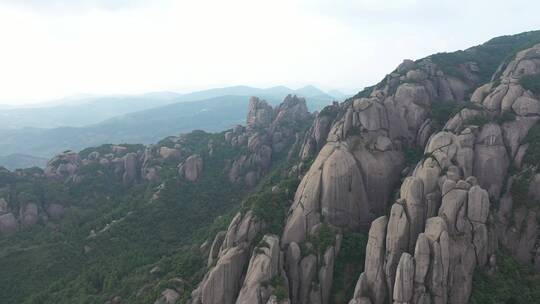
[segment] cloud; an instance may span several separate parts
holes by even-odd
[[[152,1],[136,0],[23,0],[25,1],[17,0],[3,0],[2,3],[8,5],[22,9],[48,13],[80,13],[95,9],[102,10],[122,10],[138,8],[150,5]],[[157,2],[164,2],[159,0],[154,2],[154,4]]]
[[[244,0],[201,0],[111,1],[25,0],[0,0],[0,36],[2,40],[0,51],[0,101],[41,100],[82,93],[108,94],[117,93],[135,93],[164,90],[186,91],[192,89],[241,84],[259,86],[316,84],[352,92],[377,82],[406,58],[417,59],[436,52],[457,50],[481,43],[495,36],[540,28],[540,20],[536,15],[540,4],[527,4],[519,0],[519,9],[504,1],[490,1],[364,0],[356,1],[334,0],[280,0],[266,1]]]

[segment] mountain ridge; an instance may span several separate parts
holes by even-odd
[[[535,288],[540,282],[531,269],[540,271],[539,186],[540,91],[537,85],[540,73],[540,32],[502,37],[504,43],[449,54],[414,61],[406,60],[377,84],[340,103],[331,103],[315,115],[308,112],[306,100],[290,94],[276,107],[260,98],[250,97],[245,124],[215,134],[198,131],[167,137],[153,145],[103,145],[78,152],[66,151],[50,160],[45,170],[0,171],[0,267],[11,276],[0,277],[0,300],[10,303],[25,301],[31,303],[98,302],[221,304],[373,303],[536,303],[540,298]],[[52,272],[43,265],[56,265],[62,271]],[[512,288],[494,288],[511,284]]]

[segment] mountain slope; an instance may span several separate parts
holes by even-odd
[[[88,96],[69,98],[50,102],[44,105],[16,108],[0,109],[0,129],[41,128],[74,127],[80,127],[95,124],[108,119],[126,114],[180,102],[189,102],[212,99],[229,96],[259,96],[268,100],[275,104],[280,102],[287,94],[295,94],[310,98],[309,109],[319,109],[331,102],[333,98],[313,86],[308,86],[297,91],[283,86],[264,89],[245,86],[232,86],[205,90],[184,94],[169,92],[157,92],[127,96]]]
[[[23,154],[12,154],[4,156],[0,156],[0,165],[10,170],[14,170],[20,168],[24,168],[37,167],[44,168],[48,160],[49,159]]]
[[[406,60],[380,83],[339,104],[328,105],[315,118],[307,112],[306,101],[291,95],[274,108],[259,98],[250,98],[245,127],[239,126],[216,135],[198,131],[180,136],[171,136],[154,145],[106,145],[77,152],[66,151],[50,160],[45,170],[0,171],[0,270],[0,301],[8,303],[99,303],[103,302],[220,304],[351,303],[537,303],[540,299],[538,292],[540,257],[539,217],[540,105],[540,41],[530,40],[535,46],[517,51],[505,48],[498,67],[486,66],[496,75],[486,81],[479,61],[462,64],[460,51],[445,69],[462,71],[458,74],[447,73],[429,57],[415,61]]]
[[[68,127],[49,129],[28,128],[16,130],[0,130],[0,148],[2,154],[23,153],[41,157],[49,157],[66,149],[77,150],[107,143],[142,143],[147,144],[154,143],[165,136],[187,132],[197,129],[213,132],[224,130],[242,122],[247,114],[247,103],[250,96],[234,95],[226,95],[193,102],[179,102],[160,107],[132,113],[109,119],[98,124],[78,128]],[[308,105],[318,108],[318,104],[328,104],[332,102],[332,98],[323,96],[308,99]],[[277,97],[269,95],[263,97],[272,104],[277,104]]]

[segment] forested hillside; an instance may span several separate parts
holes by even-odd
[[[332,103],[316,114],[309,114],[305,99],[290,95],[275,107],[257,97],[250,98],[245,124],[217,134],[200,131],[165,138],[154,145],[105,145],[76,152],[66,151],[52,158],[45,169],[1,170],[0,176],[0,303],[117,303],[268,304],[347,303],[351,304],[414,303],[540,303],[540,174],[538,167],[540,160],[540,32],[529,32],[495,39],[463,51],[436,54],[416,61],[406,60],[379,83],[340,103]]]

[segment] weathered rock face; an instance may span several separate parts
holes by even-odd
[[[18,224],[17,220],[12,213],[8,213],[0,215],[0,234],[3,235],[10,235],[16,232],[18,228]]]
[[[66,178],[70,177],[74,175],[78,169],[80,165],[80,159],[78,153],[71,151],[67,151],[61,154],[60,154],[49,160],[45,169],[45,176],[49,177],[62,178]]]
[[[180,150],[173,148],[166,147],[164,146],[165,147],[160,147],[159,152],[160,157],[161,157],[164,159],[172,159],[172,160],[180,158],[181,154]]]
[[[123,181],[125,185],[129,185],[129,184],[133,183],[137,176],[137,155],[134,153],[127,153],[123,158],[123,162],[124,172],[122,176]]]
[[[304,141],[300,156],[307,160],[316,150],[321,149],[310,169],[304,177],[297,191],[287,222],[282,239],[283,243],[302,242],[310,229],[319,222],[322,215],[331,225],[355,229],[368,226],[375,217],[384,213],[392,192],[398,181],[404,165],[404,159],[401,151],[402,147],[426,141],[430,134],[427,117],[432,103],[436,100],[462,100],[469,87],[459,80],[444,76],[431,61],[425,60],[419,63],[406,64],[394,75],[389,75],[382,85],[374,89],[370,97],[350,100],[342,105],[334,105],[327,108],[318,116]],[[474,141],[468,146],[463,145],[459,157],[461,165],[472,175]],[[418,234],[422,228],[420,224],[425,216],[423,207],[411,197],[408,201],[415,213],[414,235]],[[433,192],[421,189],[412,194],[417,201],[423,200],[423,195]],[[327,124],[330,120],[334,121],[328,133]],[[325,147],[319,147],[326,141]]]
[[[265,102],[255,97],[251,98],[246,128],[237,127],[225,134],[225,139],[234,146],[247,145],[247,152],[235,158],[232,162],[229,172],[230,181],[236,183],[243,183],[249,187],[253,187],[268,171],[271,165],[273,157],[280,153],[288,152],[289,157],[292,153],[298,153],[300,142],[300,135],[299,131],[312,118],[307,109],[305,99],[296,96],[288,95],[280,105],[274,109]]]
[[[473,173],[478,179],[481,186],[487,189],[491,196],[492,197],[496,198],[500,196],[504,180],[509,163],[506,149],[503,143],[502,133],[499,126],[495,124],[488,124],[483,126],[479,135],[476,140]]]
[[[38,220],[38,207],[36,203],[27,203],[21,207],[20,212],[19,218],[22,226],[26,226],[27,227],[32,226],[36,224]]]
[[[247,120],[247,126],[250,128],[264,128],[269,127],[273,119],[274,112],[271,106],[265,101],[260,99],[256,97],[251,97],[249,101]]]
[[[332,123],[339,113],[340,107],[338,103],[335,103],[326,107],[318,114],[309,130],[307,132],[299,154],[301,160],[307,160],[315,156],[322,148],[325,144],[332,125]]]
[[[384,254],[366,258],[366,270],[359,280],[358,284],[367,287],[359,288],[354,297],[355,302],[367,298],[373,303],[382,303],[385,298],[392,298],[394,303],[467,303],[470,295],[474,268],[478,265],[486,265],[488,256],[495,250],[489,247],[488,233],[489,197],[488,192],[477,185],[476,179],[466,174],[472,170],[457,156],[465,149],[472,149],[474,140],[465,138],[469,133],[457,135],[450,132],[442,132],[431,137],[426,148],[428,158],[419,163],[412,176],[405,179],[401,187],[400,198],[393,206],[385,229],[380,228],[382,220],[372,224],[368,249],[370,251],[372,232],[379,231],[386,240],[385,246],[377,246],[385,249]],[[384,271],[384,275],[375,276],[370,273],[372,269]],[[378,284],[378,293],[374,292],[374,284]],[[496,183],[498,181],[487,180],[485,184]],[[381,280],[385,286],[381,286]]]
[[[500,71],[500,78],[477,89],[470,98],[477,106],[467,105],[446,123],[443,131],[433,133],[436,126],[429,118],[432,104],[439,101],[465,101],[478,79],[478,66],[471,62],[460,65],[464,80],[445,75],[431,60],[406,61],[369,93],[364,92],[340,105],[335,104],[319,113],[304,139],[298,153],[303,161],[315,159],[298,187],[286,221],[279,249],[277,236],[265,235],[268,245],[254,250],[245,277],[241,274],[242,288],[231,286],[232,294],[239,293],[236,303],[275,303],[271,286],[265,283],[273,277],[282,276],[288,285],[290,303],[328,303],[335,259],[338,254],[340,229],[358,230],[370,225],[364,271],[358,279],[351,304],[414,303],[467,303],[470,299],[474,269],[492,262],[499,242],[524,263],[540,264],[537,211],[524,206],[514,207],[510,189],[512,181],[505,183],[510,163],[517,164],[520,169],[528,147],[522,142],[531,127],[540,120],[540,102],[536,96],[519,85],[519,77],[540,73],[540,45],[520,53]],[[236,144],[245,141],[252,154],[236,159],[232,165],[232,179],[258,180],[258,171],[242,172],[247,165],[269,163],[285,137],[292,138],[280,124],[291,117],[303,119],[304,107],[299,99],[291,97],[279,108],[270,113],[269,106],[253,98],[246,130],[234,130],[225,134],[226,140]],[[250,243],[255,237],[250,228],[254,222],[253,216],[247,213],[234,218],[228,231],[213,242],[221,245],[220,253],[211,255],[210,266],[217,258],[216,269],[227,251]],[[339,232],[332,245],[317,253],[311,240],[325,224]],[[425,147],[424,159],[410,170],[405,170],[402,149],[415,146]],[[402,176],[399,198],[391,205],[390,215],[386,216],[391,196]],[[535,187],[540,179],[533,175],[528,195],[532,198],[539,197]],[[492,213],[491,201],[501,199],[501,207],[497,214]],[[194,295],[201,294],[208,275]],[[266,133],[253,133],[257,129],[267,129]],[[220,295],[223,304],[230,299]],[[514,119],[501,116],[508,112]]]
[[[272,288],[268,283],[275,277],[282,274],[282,266],[280,263],[280,250],[278,237],[273,235],[265,235],[260,243],[255,249],[251,257],[244,282],[236,301],[237,304],[265,304],[270,298]]]
[[[0,198],[0,215],[3,214],[7,213],[9,211],[8,207],[9,207],[7,202],[4,198]]]
[[[384,216],[377,219],[373,222],[370,229],[368,242],[366,250],[365,269],[364,273],[361,275],[356,288],[354,298],[359,300],[362,298],[370,299],[371,302],[375,304],[380,304],[384,303],[387,297],[387,292],[386,277],[384,269],[385,249],[385,244],[388,221],[388,217]]]
[[[196,154],[189,156],[185,161],[185,162],[179,165],[179,174],[188,180],[193,182],[197,180],[200,176],[202,171],[203,165],[203,160],[201,156],[197,154]]]
[[[165,289],[162,293],[160,298],[153,303],[156,304],[175,304],[180,297],[180,295],[175,290],[171,289]]]
[[[207,263],[207,267],[212,267],[218,256],[219,252],[224,240],[226,235],[226,231],[222,231],[218,232],[213,241],[209,251]]]
[[[210,303],[216,304],[221,303],[234,303],[240,286],[244,267],[249,256],[249,252],[246,244],[230,248],[223,251],[221,256],[216,265],[206,276],[200,286],[200,299],[197,303],[201,303],[205,304]]]
[[[221,246],[217,255],[211,251],[209,258],[209,268],[213,264],[213,260],[216,260],[215,265],[206,275],[197,288],[192,293],[192,303],[201,304],[235,303],[243,281],[245,268],[248,264],[252,243],[255,238],[262,228],[262,223],[255,218],[250,210],[245,214],[238,213],[232,221],[226,233],[219,233],[216,237],[213,245],[221,242]],[[212,263],[210,263],[210,257],[212,257]]]

